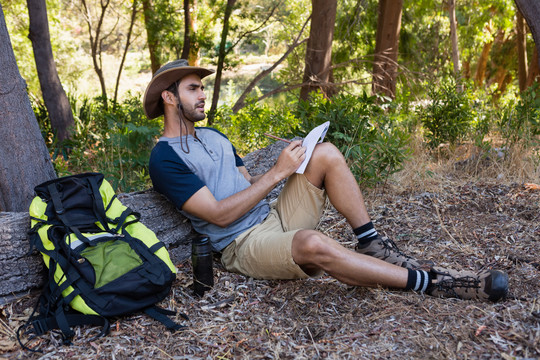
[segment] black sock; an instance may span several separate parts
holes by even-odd
[[[358,244],[361,245],[366,244],[370,242],[378,237],[378,233],[377,232],[374,228],[373,224],[371,221],[355,229],[353,229],[353,231],[356,236],[358,240]]]
[[[414,270],[408,269],[408,277],[407,284],[404,290],[412,290],[421,292],[425,292],[431,282],[431,277],[429,273],[423,270]]]

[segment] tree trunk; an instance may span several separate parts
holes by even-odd
[[[540,50],[540,3],[536,0],[515,0],[518,9],[521,14],[525,19],[533,36],[534,41],[536,45],[536,62],[540,61],[539,60],[538,53]],[[538,64],[535,65],[538,66]]]
[[[212,125],[214,116],[217,109],[223,69],[225,58],[227,54],[226,45],[230,23],[230,17],[235,4],[237,0],[227,0],[227,3],[224,15],[220,46],[219,47],[217,67],[215,78],[214,85],[211,108],[209,112],[208,121],[208,125]]]
[[[131,37],[132,35],[137,13],[138,2],[137,0],[133,0],[131,16],[130,20],[130,24],[126,38],[126,42],[122,56],[121,62],[119,66],[115,85],[114,98],[114,103],[116,104],[118,96],[119,87],[121,75],[129,48],[131,44]]]
[[[312,0],[312,14],[309,39],[307,43],[305,59],[305,66],[303,80],[303,85],[300,92],[300,99],[307,100],[311,92],[320,89],[325,97],[330,97],[332,89],[329,85],[331,60],[332,60],[332,47],[337,7],[337,0]]]
[[[103,101],[106,109],[107,107],[107,93],[105,81],[103,73],[103,67],[101,54],[102,52],[101,46],[103,39],[101,35],[102,28],[106,13],[111,0],[104,0],[100,2],[101,12],[97,25],[94,27],[89,9],[86,3],[86,0],[81,0],[86,13],[85,19],[87,23],[89,32],[89,42],[90,40],[92,58],[94,69],[99,80],[101,88]]]
[[[394,99],[395,94],[397,75],[397,65],[398,52],[403,0],[379,0],[379,5],[374,62],[373,72],[372,89],[373,93],[382,93]]]
[[[53,55],[48,24],[46,4],[45,0],[27,0],[29,16],[29,37],[32,43],[37,71],[44,102],[48,112],[52,127],[59,142],[69,139],[71,134],[71,129],[74,125],[74,121],[70,103],[60,81]]]
[[[493,44],[493,40],[483,45],[483,47],[482,52],[478,61],[475,77],[476,86],[480,87],[481,85],[482,87],[485,77],[485,72],[487,67],[487,63],[489,56],[490,51]]]
[[[449,10],[450,32],[452,47],[452,56],[454,72],[455,77],[459,82],[460,76],[460,69],[459,56],[458,43],[457,26],[456,13],[455,15],[456,0],[448,0]]]
[[[526,87],[530,87],[536,80],[539,75],[540,75],[539,60],[537,46],[535,46],[535,50],[533,53],[531,64],[530,68],[529,68],[527,80]]]
[[[197,37],[198,35],[198,30],[196,13],[197,5],[197,0],[192,0],[190,19],[190,46],[188,60],[189,64],[193,66],[199,66],[200,62],[200,45]]]
[[[191,40],[190,36],[191,32],[191,25],[190,4],[190,0],[184,0],[184,41],[182,53],[181,58],[186,59],[188,59],[190,51],[191,44]]]
[[[143,7],[143,11],[145,27],[147,35],[147,41],[150,57],[152,73],[153,74],[161,67],[161,63],[159,53],[160,45],[159,38],[157,32],[157,28],[153,16],[153,12],[154,12],[151,0],[142,0]]]
[[[469,80],[471,75],[470,68],[470,57],[462,62],[462,74],[465,79]]]
[[[520,91],[524,91],[526,89],[527,83],[528,68],[527,59],[526,36],[526,29],[524,20],[521,14],[518,9],[516,16],[517,39],[518,61],[518,71],[519,85]]]
[[[34,194],[34,186],[56,177],[52,163],[26,92],[26,85],[19,72],[12,48],[4,17],[3,10],[0,3],[0,135],[0,211],[27,211]]]

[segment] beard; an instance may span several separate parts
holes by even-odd
[[[184,106],[180,104],[178,106],[178,110],[181,115],[187,120],[194,123],[205,119],[206,115],[204,111],[200,112],[200,106],[202,105],[204,110],[204,102],[199,102],[192,106]]]

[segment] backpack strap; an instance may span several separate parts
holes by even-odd
[[[115,219],[111,219],[111,223],[112,222],[118,225],[116,227],[113,231],[115,233],[119,233],[120,229],[123,229],[129,225],[130,225],[139,221],[141,216],[140,213],[134,211],[130,208],[128,206],[122,213],[119,217]],[[126,223],[126,218],[131,215],[132,215],[136,218],[127,222]]]
[[[109,232],[111,231],[107,220],[106,211],[103,203],[103,199],[100,192],[96,177],[92,176],[87,178],[89,184],[93,195],[94,201],[93,205],[95,214],[98,219],[106,231]]]
[[[56,183],[50,183],[47,188],[48,188],[52,202],[53,202],[54,209],[57,216],[64,226],[68,227],[80,240],[86,243],[89,243],[88,239],[83,235],[76,226],[75,226],[64,216],[65,212],[60,194],[56,186]]]
[[[168,317],[169,316],[177,315],[175,311],[164,309],[154,305],[145,309],[144,308],[144,313],[156,320],[162,323],[167,329],[171,331],[175,331],[182,330],[188,326],[178,324]],[[184,313],[179,313],[184,319],[189,320],[189,318]]]

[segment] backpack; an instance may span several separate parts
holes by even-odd
[[[70,344],[74,334],[72,327],[78,325],[93,325],[102,326],[100,337],[109,333],[109,318],[131,314],[142,311],[163,323],[169,330],[178,330],[184,327],[174,322],[167,316],[176,313],[154,306],[169,294],[176,270],[164,245],[153,232],[139,221],[140,215],[124,205],[117,199],[112,187],[100,173],[85,173],[52,180],[34,187],[36,195],[30,206],[31,228],[29,232],[30,252],[35,248],[41,253],[48,272],[47,280],[34,311],[26,323],[18,329],[17,336],[22,346],[19,336],[21,329],[39,336],[52,329],[60,329],[64,344]],[[39,305],[39,315],[35,314]]]

